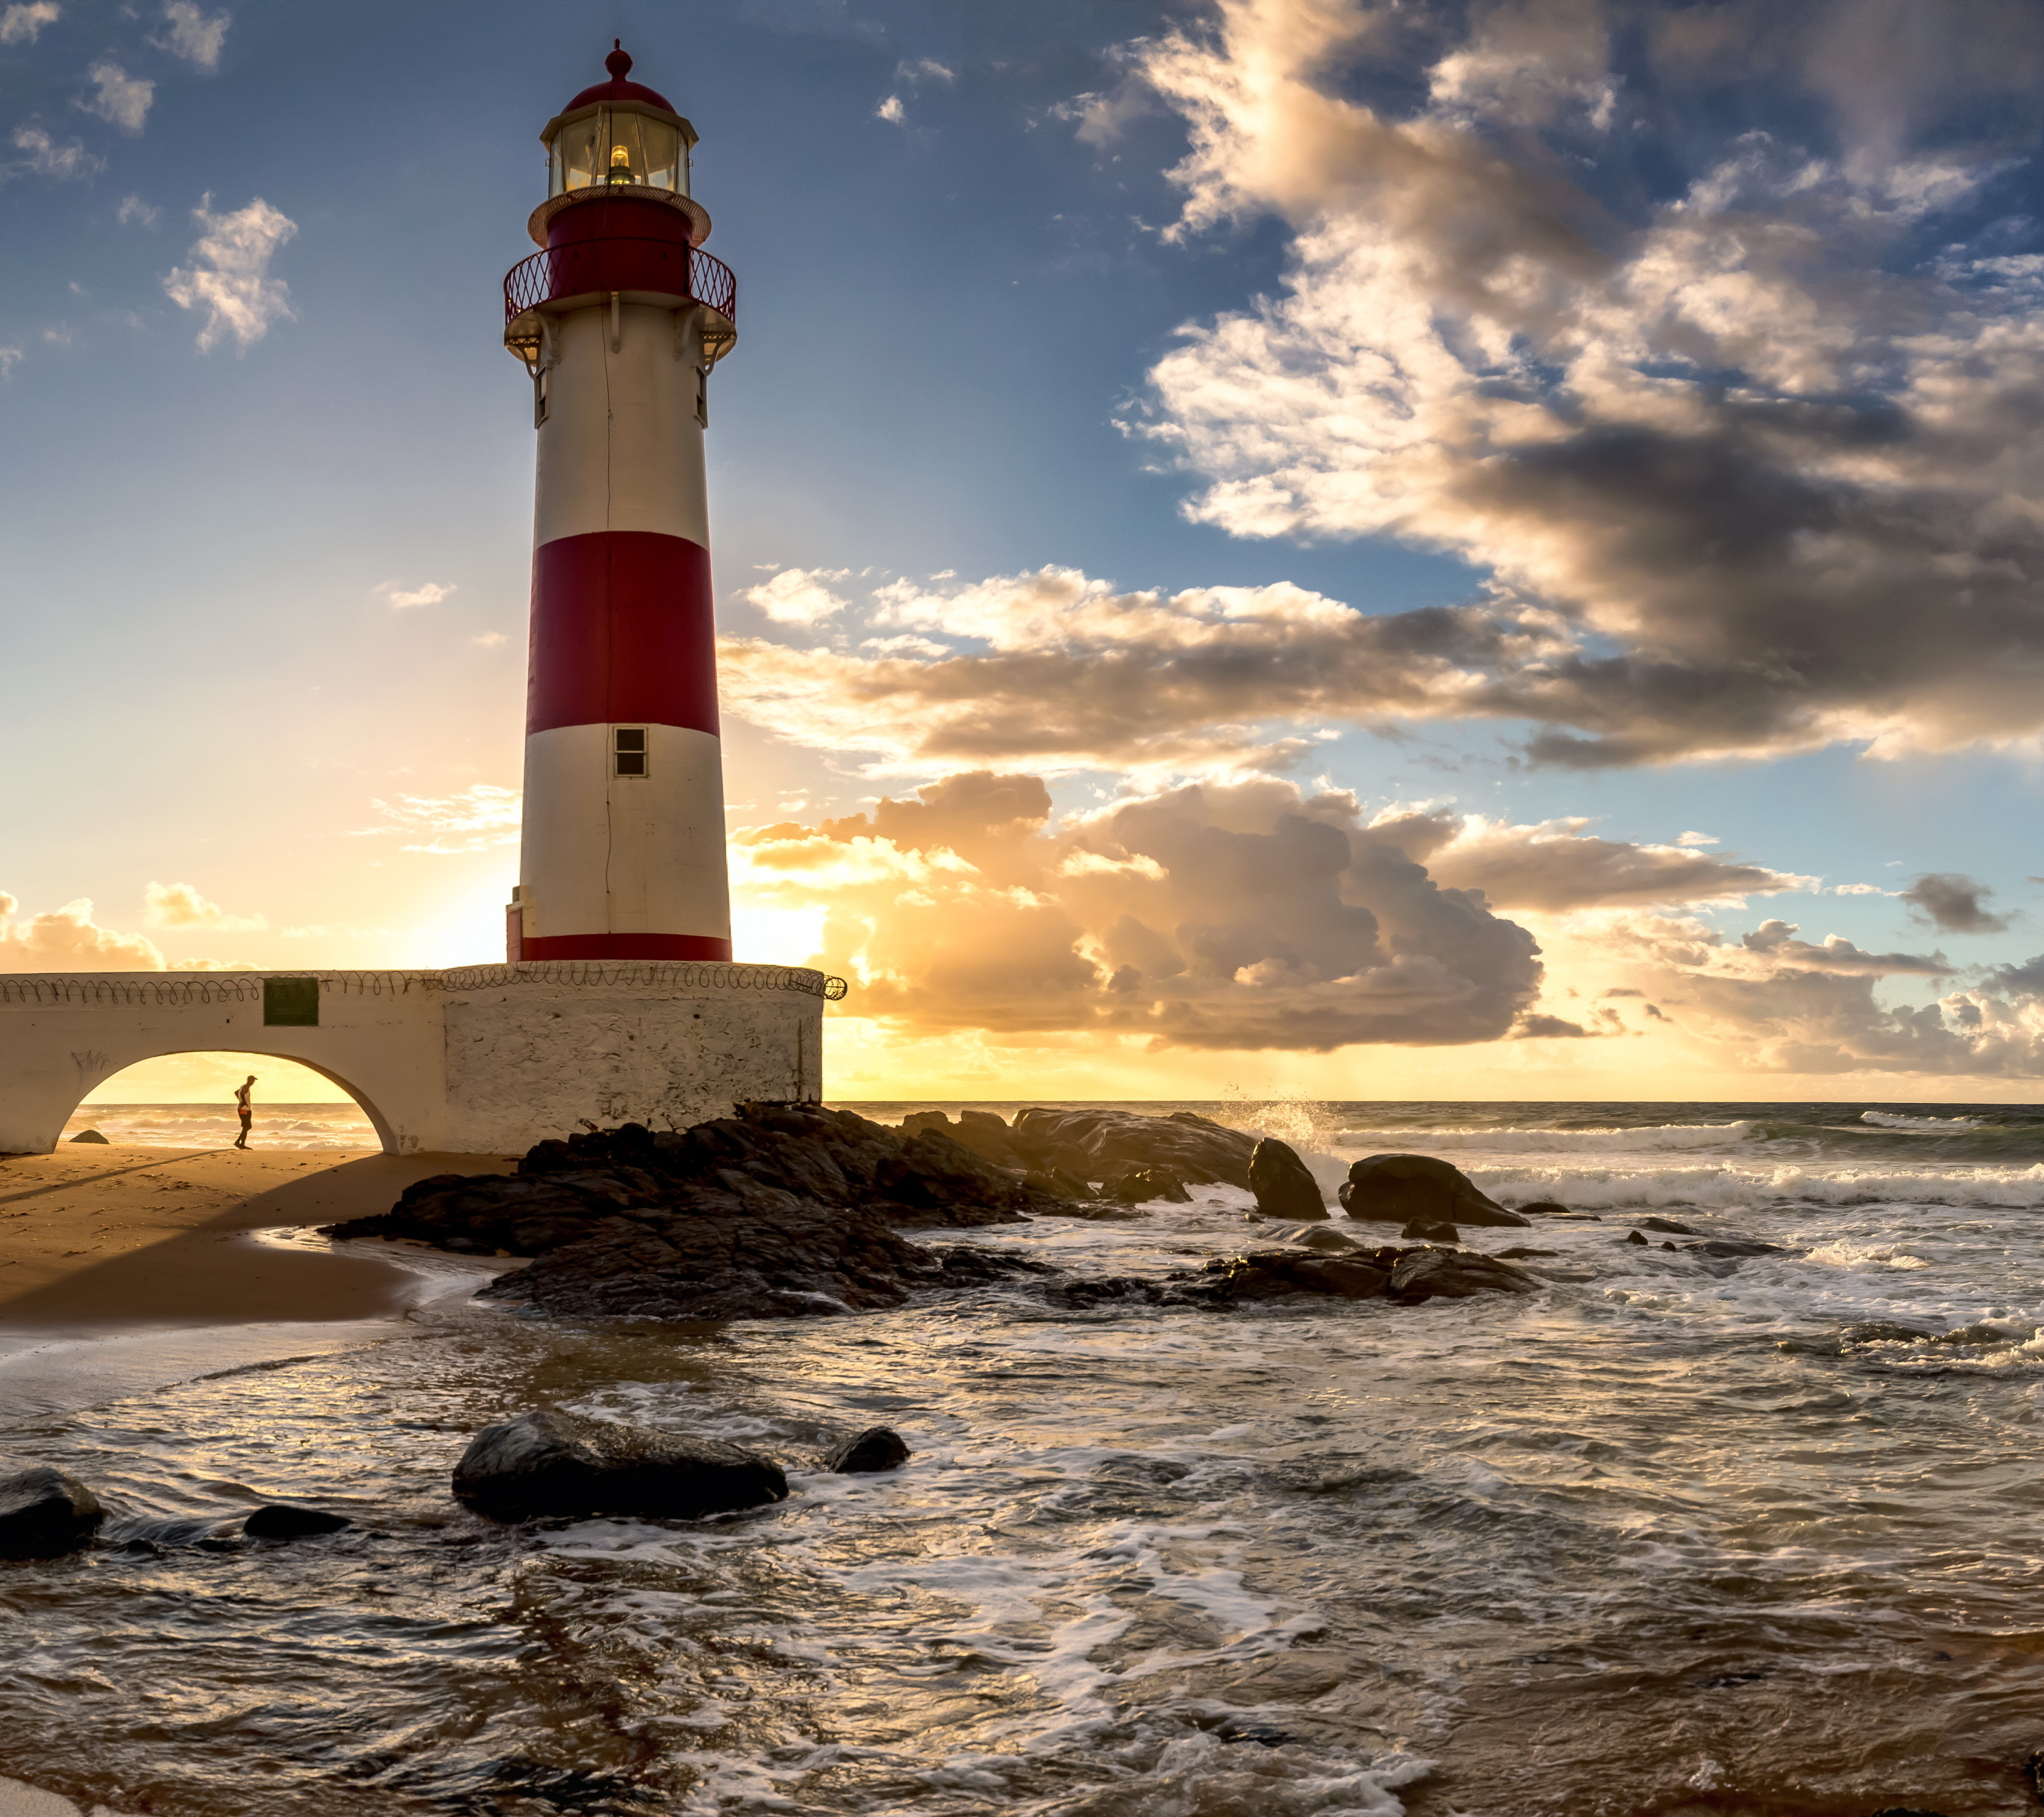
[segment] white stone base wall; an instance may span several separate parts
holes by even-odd
[[[582,1127],[635,1120],[664,1130],[724,1114],[747,1098],[812,1101],[822,1095],[821,1010],[831,981],[806,968],[593,962],[486,966],[442,972],[0,974],[0,1153],[48,1153],[82,1097],[109,1076],[139,1061],[180,1052],[225,1051],[297,1060],[340,1084],[363,1108],[388,1153],[510,1154]],[[265,981],[316,980],[318,1024],[279,1025],[265,1019]]]

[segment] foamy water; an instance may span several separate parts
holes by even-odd
[[[113,1551],[0,1573],[13,1642],[0,1669],[0,1771],[114,1809],[217,1817],[294,1813],[1026,1813],[1030,1817],[1622,1816],[1651,1810],[1859,1817],[1885,1804],[1965,1814],[2019,1809],[2015,1765],[2044,1736],[2035,1595],[2044,1536],[2033,1454],[2044,1408],[2044,1181],[2021,1114],[1944,1138],[1858,1124],[1860,1106],[1640,1108],[1580,1106],[1581,1131],[1545,1107],[1278,1106],[1324,1179],[1379,1147],[1446,1154],[1509,1203],[1551,1197],[1593,1216],[1470,1234],[1482,1248],[1533,1247],[1544,1291],[1527,1299],[1185,1312],[1143,1308],[1068,1313],[1012,1288],[851,1319],[697,1328],[558,1323],[443,1300],[382,1345],[153,1391],[8,1432],[9,1454],[63,1464],[100,1486],[124,1519],[228,1513],[267,1496],[335,1506],[361,1523],[340,1538],[245,1554]],[[595,1521],[506,1532],[454,1506],[446,1474],[474,1428],[528,1406],[557,1403],[757,1445],[790,1468],[787,1504],[713,1523]],[[1243,1246],[1247,1194],[1209,1187],[1122,1223],[1051,1219],[970,1235],[1083,1273],[1157,1273]],[[830,1439],[876,1421],[900,1428],[916,1454],[902,1473],[839,1479],[816,1468]],[[1623,1241],[1650,1213],[1785,1249],[1737,1262]],[[1872,1320],[1923,1333],[1843,1335]]]

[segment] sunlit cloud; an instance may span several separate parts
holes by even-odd
[[[170,0],[163,9],[163,16],[169,24],[167,38],[155,41],[202,71],[216,71],[232,16],[225,11],[209,17],[192,0]]]
[[[202,895],[196,887],[188,883],[163,884],[152,881],[146,885],[144,924],[152,928],[245,932],[266,928],[268,924],[263,915],[244,916],[231,914]]]
[[[35,42],[43,28],[60,18],[62,7],[54,0],[25,0],[25,3],[10,4],[0,12],[0,45]]]
[[[259,198],[232,213],[214,214],[209,193],[193,213],[205,232],[190,249],[191,268],[175,268],[163,280],[164,292],[182,309],[204,308],[207,317],[198,336],[198,345],[205,352],[231,334],[242,351],[263,338],[277,321],[294,319],[286,283],[267,275],[271,259],[298,231],[296,224]]]
[[[847,601],[828,590],[823,582],[844,579],[849,570],[787,568],[774,574],[768,582],[742,590],[742,596],[778,623],[801,625],[814,624],[843,609]]]
[[[415,587],[408,587],[398,580],[386,580],[371,590],[392,608],[401,609],[434,605],[442,602],[459,589],[456,583],[424,582]]]
[[[375,799],[370,805],[380,818],[380,824],[354,830],[359,837],[400,837],[406,851],[447,855],[478,851],[517,843],[521,816],[521,791],[486,784],[475,784],[453,795],[436,798],[400,794],[391,800]]]
[[[10,973],[165,970],[168,962],[154,943],[140,934],[124,934],[96,924],[91,900],[81,897],[53,910],[21,919],[18,899],[0,891],[0,970]]]
[[[153,100],[155,84],[151,79],[129,76],[122,67],[108,59],[94,63],[86,73],[95,92],[79,106],[129,134],[140,134]]]

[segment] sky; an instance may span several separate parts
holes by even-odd
[[[0,0],[0,599],[8,659],[0,970],[417,967],[494,960],[516,860],[532,455],[528,383],[501,344],[500,286],[545,186],[538,133],[618,38],[698,129],[694,185],[739,282],[739,346],[711,382],[710,483],[738,957],[821,966],[852,983],[826,1035],[834,1097],[2031,1100],[2044,1061],[2044,862],[2032,839],[2044,719],[2044,232],[2039,229],[2044,11],[2027,0],[1508,0],[1505,2],[769,0],[415,6]]]

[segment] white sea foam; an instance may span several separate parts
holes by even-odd
[[[1861,1122],[1888,1130],[1942,1134],[1984,1127],[1981,1120],[1961,1117],[1954,1118],[1937,1118],[1869,1110],[1861,1112]]]
[[[1544,1127],[1409,1127],[1343,1130],[1331,1139],[1343,1148],[1365,1148],[1382,1152],[1484,1151],[1642,1154],[1671,1151],[1733,1149],[1750,1139],[1755,1126],[1750,1120],[1722,1124],[1669,1125],[1585,1129]]]

